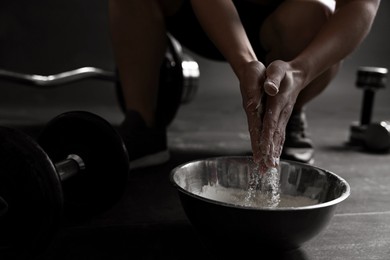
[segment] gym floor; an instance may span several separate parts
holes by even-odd
[[[237,82],[227,64],[203,59],[192,53],[200,65],[201,75],[198,93],[192,102],[181,106],[176,118],[169,128],[169,147],[171,151],[171,160],[165,165],[131,172],[124,198],[109,211],[82,225],[62,228],[49,250],[41,259],[189,259],[204,258],[207,254],[197,238],[182,209],[176,192],[168,181],[169,173],[175,166],[196,159],[226,155],[247,155],[250,151],[249,140]],[[359,66],[390,67],[390,41],[385,32],[389,21],[390,2],[382,1],[381,8],[370,35],[361,47],[345,61],[341,72],[325,92],[307,107],[310,134],[316,146],[315,165],[334,172],[347,180],[351,186],[351,196],[338,207],[335,215],[326,230],[298,250],[287,254],[274,255],[271,259],[390,259],[390,154],[374,154],[347,145],[350,123],[359,120],[362,92],[354,86],[356,71]],[[105,3],[88,1],[56,1],[55,5],[49,0],[33,1],[15,0],[0,9],[0,68],[26,73],[47,75],[84,66],[93,66],[108,69],[114,68],[107,24],[107,12]],[[42,90],[0,80],[0,125],[15,127],[35,136],[46,122],[58,114],[70,110],[86,110],[99,114],[116,126],[123,117],[117,105],[114,88],[111,83],[94,81],[79,82],[53,89]],[[377,92],[373,116],[374,121],[388,119],[390,111],[389,106],[390,90],[386,88]]]

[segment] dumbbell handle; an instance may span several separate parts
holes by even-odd
[[[81,157],[75,154],[69,154],[66,159],[59,162],[55,163],[55,167],[58,175],[61,181],[64,181],[77,174],[82,170],[86,168],[84,162]],[[0,197],[0,217],[4,216],[8,211],[8,204],[6,200],[1,196]]]
[[[59,162],[55,163],[55,167],[59,176],[61,180],[62,181],[66,180],[75,175],[79,173],[81,169],[82,170],[85,169],[85,165],[83,160],[82,159],[82,158],[77,155],[73,154],[71,154],[66,159]]]
[[[72,154],[67,157],[68,158],[57,163],[55,163],[55,167],[59,176],[61,180],[62,181],[66,180],[80,172],[80,170],[85,169],[85,165],[82,159],[77,155]],[[8,209],[8,204],[0,195],[0,217],[1,217],[7,213]]]
[[[363,98],[363,102],[361,112],[360,124],[363,125],[368,125],[371,123],[371,119],[373,107],[374,103],[375,91],[371,89],[365,89],[364,91]]]
[[[369,125],[371,122],[371,117],[374,103],[375,91],[384,87],[385,89],[388,70],[386,68],[370,67],[360,67],[358,71],[357,70],[357,74],[356,87],[364,89],[363,98],[363,106],[362,104],[360,123],[362,125]]]

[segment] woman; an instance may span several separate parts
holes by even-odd
[[[122,127],[123,136],[129,147],[141,146],[148,149],[131,156],[131,160],[145,160],[146,164],[155,164],[167,159],[165,127],[156,126],[155,117],[156,100],[160,65],[166,48],[166,31],[172,33],[182,44],[196,52],[211,58],[227,59],[239,81],[244,107],[247,117],[254,160],[266,167],[277,166],[280,157],[305,162],[311,162],[313,157],[312,141],[305,136],[304,106],[322,91],[334,77],[342,60],[357,48],[369,32],[381,0],[253,0],[249,1],[215,0],[110,0],[110,13],[113,44],[128,113]]]

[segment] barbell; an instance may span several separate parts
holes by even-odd
[[[159,124],[167,126],[172,122],[181,104],[187,103],[193,100],[197,91],[200,74],[198,63],[188,54],[184,52],[179,42],[171,35],[167,33],[167,41],[168,45],[160,71],[159,87],[157,103],[157,112],[156,117]],[[41,89],[49,89],[71,83],[89,79],[93,79],[114,82],[116,89],[117,97],[121,110],[125,112],[126,108],[119,78],[117,72],[109,71],[100,68],[92,67],[83,67],[77,69],[50,75],[44,75],[26,74],[0,69],[0,79],[19,83]]]
[[[30,258],[43,252],[51,242],[61,226],[66,223],[70,224],[79,223],[108,210],[121,198],[125,190],[129,169],[129,162],[127,152],[121,138],[114,128],[104,119],[94,114],[87,112],[76,111],[62,114],[50,121],[46,126],[37,141],[21,131],[5,127],[0,127],[0,228],[0,256],[19,259]]]

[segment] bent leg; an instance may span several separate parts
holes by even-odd
[[[164,13],[172,10],[167,6],[170,1],[144,0],[110,0],[109,5],[110,27],[115,58],[119,73],[122,89],[127,110],[134,110],[140,113],[148,126],[153,126],[156,106],[160,67],[163,59],[166,48],[166,31],[164,19]]]
[[[323,25],[333,13],[334,7],[326,5],[320,0],[309,1],[301,0],[286,0],[266,20],[261,28],[260,37],[260,41],[262,45],[267,52],[265,63],[268,64],[274,60],[278,59],[285,60],[291,60],[301,52],[310,42],[316,35]],[[321,93],[329,84],[336,74],[340,64],[336,64],[314,80],[299,94],[294,109],[301,110],[305,104]]]
[[[127,111],[124,120],[119,127],[119,131],[127,148],[130,162],[131,169],[140,168],[160,164],[169,160],[169,152],[167,148],[167,140],[166,129],[157,126],[155,121],[160,70],[166,49],[167,39],[164,15],[173,11],[168,4],[181,0],[109,0],[109,8],[110,24],[113,48],[121,82],[121,86]]]
[[[292,60],[310,43],[330,17],[334,11],[334,7],[330,7],[324,4],[324,0],[286,0],[267,18],[262,27],[260,34],[260,40],[262,45],[267,52],[265,63],[268,64],[273,61],[278,59],[286,61]],[[317,96],[327,87],[338,71],[339,64],[335,64],[307,85],[298,95],[295,105],[286,127],[285,136],[285,140],[281,156],[282,159],[292,160],[307,163],[312,163],[314,152],[312,141],[306,136],[306,120],[303,111],[304,106],[311,100]]]

